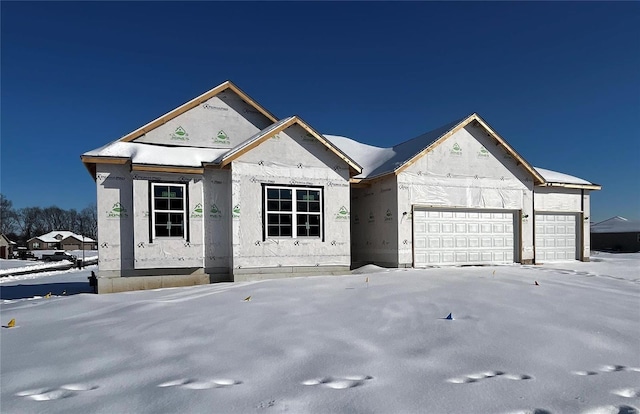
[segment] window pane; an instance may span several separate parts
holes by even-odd
[[[155,233],[156,237],[167,237],[169,236],[169,232],[166,227],[167,226],[162,226],[156,225],[155,228]]]
[[[169,217],[168,213],[155,213],[155,221],[156,225],[165,225],[167,222]]]
[[[183,210],[183,199],[170,199],[170,210]]]
[[[268,188],[267,191],[267,198],[270,199],[275,199],[279,198],[279,190],[270,188]]]
[[[319,237],[320,235],[320,227],[318,226],[314,226],[310,227],[308,236],[315,237]]]
[[[278,215],[272,214],[268,214],[267,217],[267,223],[270,225],[275,224],[279,224],[279,219]]]
[[[309,215],[308,217],[310,225],[319,226],[320,222],[320,216],[318,215]]]
[[[183,198],[183,187],[179,186],[175,186],[177,187],[169,187],[170,191],[170,197],[181,198]]]
[[[280,211],[292,211],[292,202],[290,201],[284,201],[280,202]]]
[[[277,226],[268,226],[268,236],[273,237],[277,237],[280,235],[279,232],[279,227]]]
[[[279,202],[277,201],[273,201],[269,200],[267,203],[267,209],[270,211],[279,211]]]
[[[300,212],[304,212],[308,211],[308,203],[300,201],[298,201],[297,204],[297,211]]]
[[[170,236],[183,236],[183,226],[184,218],[183,214],[179,214],[171,213],[170,216],[170,222],[168,222],[166,226],[170,233]]]
[[[280,223],[286,225],[291,225],[292,223],[292,216],[290,215],[280,215]]]
[[[284,227],[281,227],[281,233],[280,235],[284,237],[291,237],[292,235],[292,228],[288,226]]]
[[[288,189],[281,189],[280,192],[280,198],[282,199],[286,199],[291,200],[292,196],[292,190]]]
[[[320,212],[320,202],[318,201],[313,201],[308,203],[308,210],[306,211],[315,212]]]
[[[167,210],[169,205],[168,202],[170,200],[160,198],[156,198],[154,201],[154,208],[157,210]]]
[[[160,186],[156,185],[155,187],[154,185],[154,197],[163,197],[163,193],[166,194],[168,193],[168,186]]]

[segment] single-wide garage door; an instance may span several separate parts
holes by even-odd
[[[574,260],[578,258],[577,245],[577,240],[578,236],[577,229],[577,214],[573,213],[568,214],[546,213],[536,213],[535,218],[535,254],[536,262],[564,260]]]
[[[481,264],[512,263],[514,259],[514,212],[498,210],[493,211],[485,210],[455,210],[420,208],[415,208],[413,217],[414,235],[414,267],[421,267],[445,264]]]

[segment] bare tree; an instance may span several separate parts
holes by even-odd
[[[53,206],[42,209],[42,218],[43,224],[45,228],[45,233],[52,231],[61,230],[71,230],[71,224],[69,218],[69,212],[62,209],[56,206]]]
[[[18,231],[18,225],[16,212],[13,208],[12,202],[4,196],[5,195],[0,194],[0,233],[5,234],[13,234]]]
[[[82,223],[81,228],[82,226],[82,234],[93,239],[93,240],[97,240],[97,208],[95,204],[92,204],[82,210],[79,215],[81,217]]]
[[[45,227],[42,220],[42,209],[38,207],[28,207],[17,210],[18,226],[25,241],[35,236],[38,236],[46,232],[44,231]]]

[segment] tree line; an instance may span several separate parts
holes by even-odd
[[[65,210],[56,206],[44,207],[29,207],[14,209],[11,201],[0,193],[0,232],[19,245],[25,245],[27,240],[47,233],[51,231],[68,231],[97,240],[97,209],[94,203],[79,211],[75,209]]]

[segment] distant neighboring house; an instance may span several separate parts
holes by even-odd
[[[85,236],[79,235],[69,231],[53,231],[46,234],[32,238],[27,241],[27,246],[29,250],[49,250],[53,249],[58,250],[82,250],[84,245],[84,250],[97,250],[97,242],[94,240]]]
[[[8,239],[4,234],[0,234],[0,258],[5,259],[11,258],[13,254],[13,249],[15,248],[16,244],[16,243]]]
[[[616,216],[601,222],[591,225],[591,246],[593,250],[627,252],[636,252],[640,251],[640,221],[629,220],[623,217]]]

